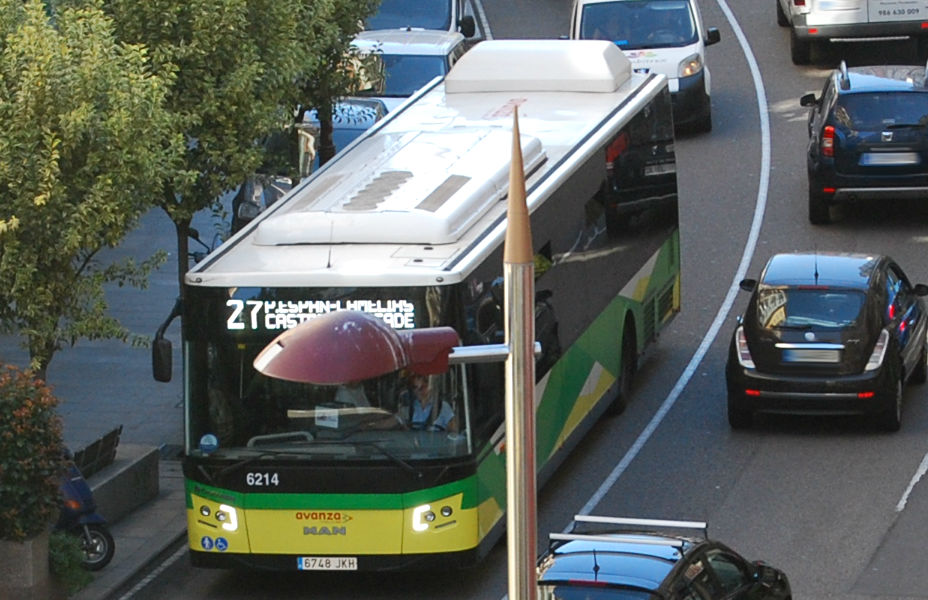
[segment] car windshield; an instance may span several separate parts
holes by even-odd
[[[380,56],[384,63],[385,79],[382,90],[365,92],[375,96],[396,97],[408,97],[437,76],[445,75],[447,71],[445,56],[426,55],[395,55],[385,54]]]
[[[643,590],[627,589],[619,587],[607,587],[599,585],[565,584],[539,585],[539,600],[658,600],[660,597]]]
[[[779,287],[765,287],[758,290],[756,305],[756,313],[759,325],[765,328],[777,328],[782,329],[797,328],[804,329],[816,327],[829,328],[842,328],[853,326],[861,318],[865,300],[864,294],[860,291],[829,288]]]
[[[847,129],[854,130],[870,130],[909,126],[928,126],[928,94],[918,93],[888,93],[866,93],[846,94],[840,97],[835,108],[835,120]]]
[[[378,12],[367,20],[366,30],[397,29],[408,27],[449,31],[451,27],[451,9],[452,3],[448,0],[382,0]]]
[[[615,2],[585,4],[581,18],[581,39],[599,39],[612,41],[624,50],[647,48],[674,47],[692,44],[698,41],[696,24],[687,0],[620,0]]]

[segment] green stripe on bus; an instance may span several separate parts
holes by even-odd
[[[477,501],[476,476],[471,476],[464,479],[439,486],[402,494],[279,493],[249,493],[231,492],[227,490],[187,480],[187,507],[192,508],[191,494],[195,494],[216,502],[222,502],[244,509],[291,509],[322,508],[336,510],[360,509],[383,510],[397,510],[457,494],[462,494],[462,509],[475,508]]]

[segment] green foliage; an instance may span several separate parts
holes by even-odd
[[[171,73],[153,74],[146,48],[115,41],[113,22],[102,13],[102,0],[85,2],[48,13],[43,2],[0,0],[0,195],[4,200],[0,207],[0,331],[21,333],[29,350],[33,368],[42,376],[55,350],[80,338],[128,338],[131,334],[105,312],[104,284],[139,284],[164,256],[156,256],[142,264],[104,265],[98,259],[101,250],[115,247],[161,194],[163,179],[175,170],[183,138],[171,134],[172,123],[162,107],[172,83]]]
[[[58,509],[60,477],[63,471],[61,424],[55,410],[57,401],[48,387],[31,373],[7,366],[0,372],[0,540],[22,541],[45,530]]]
[[[49,565],[52,576],[63,588],[69,597],[84,588],[93,580],[93,575],[82,566],[83,555],[80,538],[61,531],[55,531],[50,534],[49,543]]]

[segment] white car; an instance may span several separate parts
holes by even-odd
[[[777,0],[777,21],[780,26],[790,26],[790,46],[792,63],[799,65],[810,63],[812,44],[836,41],[852,41],[902,39],[912,37],[918,38],[920,54],[928,44],[928,30],[925,25],[928,20],[928,0]]]
[[[574,0],[570,26],[570,39],[601,39],[615,42],[630,61],[634,70],[643,73],[656,72],[667,76],[673,101],[674,124],[689,124],[699,131],[710,131],[712,127],[711,112],[711,88],[710,73],[705,60],[705,47],[721,40],[716,27],[704,27],[696,0]]]
[[[378,98],[383,101],[390,112],[435,77],[444,76],[467,49],[464,35],[458,32],[414,29],[410,30],[387,30],[361,31],[351,43],[360,53],[378,55],[383,62],[384,78],[378,89],[366,90],[359,95]]]

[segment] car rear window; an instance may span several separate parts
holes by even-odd
[[[539,586],[538,600],[660,600],[660,596],[644,591],[614,587],[608,587],[601,584],[584,584],[580,583],[574,584],[568,583],[555,585],[543,585]]]
[[[448,0],[383,0],[376,14],[369,18],[366,24],[366,29],[370,30],[391,29],[399,29],[408,27],[441,30],[451,30],[451,9],[452,3]]]
[[[847,129],[858,130],[882,129],[888,127],[921,126],[928,125],[928,94],[899,92],[867,93],[848,94],[840,97],[835,108],[835,121]]]
[[[861,319],[865,300],[865,295],[861,291],[829,288],[777,287],[766,287],[758,290],[756,305],[756,314],[759,326],[766,328],[843,328],[855,325]]]

